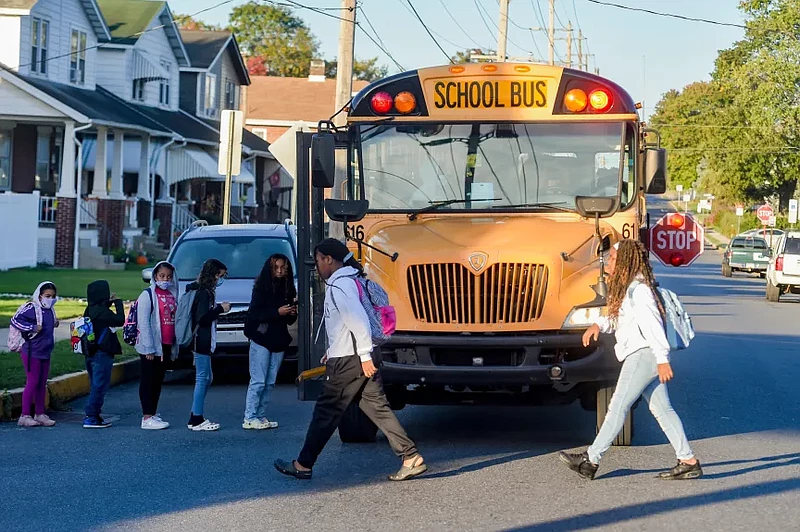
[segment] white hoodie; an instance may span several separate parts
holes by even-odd
[[[372,339],[369,319],[361,303],[355,277],[359,273],[354,267],[344,266],[336,271],[327,281],[324,305],[324,315],[328,346],[327,355],[328,359],[349,356],[357,354],[362,362],[371,361]]]
[[[157,296],[155,276],[153,276],[150,283],[150,287],[142,292],[139,297],[137,310],[138,334],[135,346],[137,353],[144,355],[154,354],[159,357],[163,357],[160,310]],[[178,300],[178,276],[173,266],[173,279],[169,289],[175,298],[176,304]],[[170,358],[175,361],[179,351],[173,347]],[[152,270],[154,274],[161,264],[172,265],[165,261],[161,261]]]

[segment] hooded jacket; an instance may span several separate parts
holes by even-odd
[[[156,282],[154,274],[150,283],[150,287],[142,292],[137,300],[137,312],[138,334],[135,346],[137,353],[144,355],[154,354],[163,358],[163,341],[161,335],[161,320],[160,309],[156,293]],[[151,270],[155,273],[161,265],[167,265],[173,269],[173,280],[168,290],[175,298],[176,304],[178,300],[178,275],[173,265],[165,261],[161,261]],[[170,355],[173,361],[178,357],[178,349],[172,347]]]
[[[193,290],[197,290],[192,310],[192,327],[197,328],[192,347],[194,353],[209,355],[214,353],[216,346],[216,321],[223,312],[223,307],[215,303],[215,293],[205,288],[201,288],[197,282],[193,282],[186,287],[186,292]]]
[[[327,355],[328,359],[357,355],[362,362],[370,361],[373,346],[369,318],[361,303],[359,293],[355,279],[359,272],[354,268],[347,265],[336,270],[326,283],[326,290],[324,302],[324,323],[328,340],[328,346]]]
[[[280,316],[279,307],[292,304],[296,296],[293,279],[288,276],[283,279],[278,280],[278,294],[274,291],[275,286],[271,268],[267,268],[265,273],[269,276],[265,284],[270,287],[267,297],[257,294],[254,287],[248,311],[244,333],[247,338],[272,352],[284,352],[292,342],[292,338],[288,331],[288,326],[294,323],[297,319],[296,315]],[[283,283],[288,284],[289,297],[287,297],[286,287]]]
[[[88,305],[83,316],[90,318],[92,322],[96,340],[101,351],[111,355],[117,355],[123,353],[117,335],[110,331],[101,343],[103,333],[108,329],[122,327],[125,321],[123,302],[119,299],[111,300],[109,283],[104,280],[98,280],[89,284],[87,288],[87,301]],[[109,309],[112,304],[116,307],[114,313]]]
[[[25,342],[22,348],[21,354],[44,360],[49,360],[54,347],[54,330],[58,320],[54,309],[46,309],[41,306],[40,297],[42,286],[51,282],[45,281],[38,286],[32,296],[31,301],[22,306],[12,318],[10,323],[21,332]],[[37,313],[41,313],[42,330],[37,332],[38,323],[37,318]]]

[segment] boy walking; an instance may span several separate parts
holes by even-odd
[[[111,328],[123,327],[125,320],[123,302],[110,292],[109,282],[102,280],[98,280],[89,284],[87,288],[87,298],[88,306],[83,316],[91,319],[97,344],[96,352],[87,354],[86,361],[86,366],[91,384],[91,390],[85,409],[84,428],[107,428],[112,424],[104,420],[100,415],[106,393],[110,385],[114,356],[122,353],[121,346],[115,332]],[[115,308],[114,313],[110,309],[112,303]]]
[[[325,357],[326,377],[321,395],[317,401],[304,446],[297,459],[292,461],[276,460],[274,466],[280,473],[300,479],[310,479],[315,462],[340,422],[344,412],[353,400],[360,395],[359,407],[385,434],[394,452],[402,461],[402,467],[388,478],[392,481],[409,480],[427,471],[427,465],[391,410],[383,388],[379,372],[371,359],[372,341],[368,316],[361,304],[355,277],[363,274],[360,265],[342,242],[327,238],[316,247],[315,256],[317,271],[327,284],[324,305],[324,315],[329,348]]]

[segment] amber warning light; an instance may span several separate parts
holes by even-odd
[[[584,111],[588,108],[595,112],[604,112],[609,110],[614,102],[611,93],[603,89],[595,89],[588,94],[583,89],[575,88],[566,93],[564,99],[564,105],[570,112],[579,113]]]

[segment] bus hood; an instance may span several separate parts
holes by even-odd
[[[554,217],[518,216],[471,218],[451,216],[421,220],[411,223],[406,220],[384,220],[372,227],[367,236],[368,244],[399,258],[395,261],[365,247],[365,270],[371,278],[384,285],[398,312],[398,330],[426,331],[511,332],[560,329],[568,313],[576,306],[592,300],[595,295],[591,287],[596,281],[598,273],[594,222],[571,215],[559,215]],[[601,234],[613,234],[613,229],[601,223]]]

